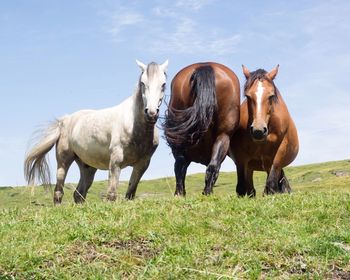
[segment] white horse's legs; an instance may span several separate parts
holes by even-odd
[[[111,201],[115,201],[117,196],[116,193],[117,187],[119,183],[119,178],[121,170],[120,166],[119,165],[115,165],[109,169],[109,185],[107,191],[107,200]]]
[[[74,201],[77,203],[81,203],[85,202],[85,199],[88,191],[93,182],[95,174],[97,170],[98,169],[89,166],[83,163],[82,163],[80,159],[76,159],[76,161],[80,169],[80,178],[79,183],[74,193]]]
[[[147,169],[150,163],[150,159],[146,159],[148,160],[141,161],[136,164],[133,168],[132,174],[129,182],[129,186],[126,195],[126,199],[134,199],[138,184],[142,176]]]
[[[121,169],[120,165],[123,160],[123,151],[121,147],[117,146],[112,149],[109,167],[109,185],[107,189],[107,200],[111,201],[115,201],[117,196],[116,193],[117,187],[119,183],[119,178],[121,170]]]
[[[67,150],[63,150],[63,145],[61,145],[60,140],[57,145],[56,151],[57,167],[56,180],[56,184],[54,192],[54,204],[59,204],[62,202],[62,198],[64,194],[63,188],[66,177],[68,170],[74,159],[75,155],[71,152]]]

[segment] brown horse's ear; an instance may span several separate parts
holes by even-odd
[[[246,66],[242,65],[243,72],[247,80],[250,76],[250,72],[248,68]]]
[[[278,72],[279,67],[279,63],[277,66],[270,71],[267,75],[267,76],[270,80],[274,80]]]

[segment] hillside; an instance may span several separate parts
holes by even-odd
[[[289,167],[285,169],[287,177],[290,182],[294,192],[298,192],[331,191],[335,190],[339,191],[350,192],[350,160],[339,161],[293,167]],[[46,190],[38,185],[37,187],[4,187],[0,188],[0,208],[17,207],[25,207],[33,205],[42,206],[52,206],[52,190]],[[172,198],[175,190],[175,179],[172,177],[153,180],[145,180],[140,182],[136,195],[137,198],[154,197],[163,197]],[[236,183],[236,172],[221,172],[213,192],[217,195],[234,195]],[[189,198],[202,192],[204,185],[204,174],[187,175],[186,183],[187,197]],[[87,199],[88,203],[101,201],[105,194],[107,181],[94,182],[89,192]],[[255,172],[255,176],[254,181],[258,196],[262,195],[266,174],[262,172]],[[72,193],[76,185],[67,183],[65,189],[65,195],[63,199],[63,204],[69,204],[73,202]],[[118,190],[120,197],[123,198],[125,194],[127,186],[127,182],[122,182]]]
[[[257,199],[240,199],[235,196],[235,173],[221,173],[212,197],[202,197],[203,174],[189,176],[187,182],[188,195],[186,199],[173,197],[174,178],[144,181],[140,184],[135,201],[126,201],[120,198],[116,203],[107,203],[102,200],[106,182],[96,182],[84,206],[72,204],[71,186],[66,192],[63,207],[53,207],[50,191],[46,192],[41,188],[0,188],[0,279],[190,279],[254,279],[267,278],[290,279],[350,279],[350,160],[288,168],[286,172],[294,190],[293,194],[261,197],[265,174],[259,173],[256,177]],[[126,184],[120,188],[121,198],[125,193]]]

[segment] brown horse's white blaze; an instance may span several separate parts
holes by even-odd
[[[282,168],[291,163],[295,158],[298,152],[298,138],[296,129],[293,121],[290,116],[287,108],[278,90],[273,81],[277,75],[279,66],[278,65],[268,73],[262,69],[251,72],[243,65],[243,72],[247,80],[244,87],[244,94],[246,98],[241,106],[240,115],[240,125],[235,134],[231,140],[231,150],[230,154],[234,159],[237,166],[237,173],[238,177],[237,190],[238,195],[245,195],[254,196],[255,192],[252,175],[254,170],[265,171],[268,173],[268,177],[264,193],[268,194],[279,192],[290,192],[290,187]]]
[[[276,77],[278,70],[279,65],[266,75],[268,79],[260,79],[255,81],[252,87],[253,89],[245,92],[245,96],[249,99],[248,106],[249,111],[252,112],[253,119],[250,128],[250,132],[252,136],[255,141],[264,141],[269,133],[268,129],[268,125],[272,107],[271,99],[276,96],[275,87],[267,80],[272,80]],[[250,74],[248,69],[243,65],[243,71],[247,79],[249,78]]]

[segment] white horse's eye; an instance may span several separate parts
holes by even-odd
[[[166,88],[166,83],[163,83],[161,87],[162,92],[164,92]]]

